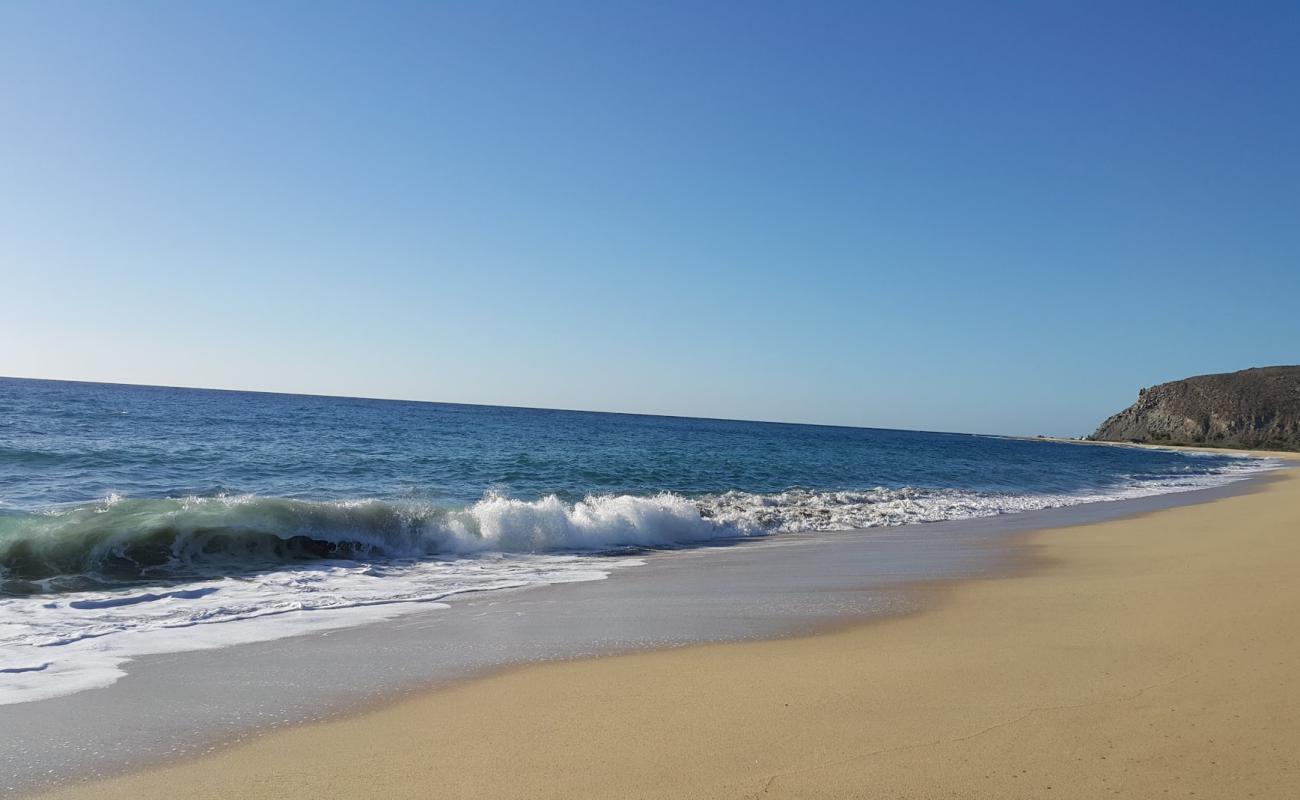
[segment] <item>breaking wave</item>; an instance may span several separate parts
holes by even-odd
[[[670,493],[647,496],[598,495],[571,504],[553,495],[530,501],[489,494],[470,506],[454,508],[376,500],[313,501],[245,495],[170,499],[124,499],[113,495],[101,502],[40,512],[0,512],[0,592],[21,593],[82,589],[141,579],[191,578],[270,568],[287,563],[326,559],[369,561],[457,557],[488,553],[537,554],[611,551],[684,546],[708,541],[794,531],[831,531],[971,518],[1200,488],[1231,478],[1221,472],[1134,482],[1102,492],[1063,494],[1023,494],[909,487],[845,491],[798,489],[766,494],[735,491],[693,498]],[[1258,470],[1260,462],[1241,462],[1241,473]]]
[[[0,706],[111,684],[124,673],[122,664],[140,655],[227,646],[386,619],[468,593],[602,579],[612,571],[642,563],[633,551],[795,531],[831,531],[967,518],[1195,489],[1219,484],[1274,465],[1260,460],[1241,460],[1224,469],[1142,478],[1092,493],[1006,493],[908,487],[844,491],[798,489],[766,494],[735,491],[692,498],[676,494],[591,496],[574,503],[552,496],[527,501],[491,494],[462,508],[376,500],[310,501],[249,495],[152,499],[108,498],[97,503],[33,512],[0,510]]]
[[[0,516],[0,580],[34,582],[70,576],[108,581],[152,577],[185,576],[222,569],[318,559],[366,560],[461,556],[482,553],[538,553],[605,550],[634,547],[666,547],[757,532],[752,526],[735,526],[706,520],[693,502],[670,493],[650,497],[596,496],[571,504],[552,496],[530,502],[490,494],[471,506],[457,509],[369,500],[322,502],[252,496],[170,499],[123,499],[115,496],[95,504],[37,513],[10,513]]]

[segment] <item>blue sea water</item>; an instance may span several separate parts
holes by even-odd
[[[1237,479],[1266,466],[1258,460],[1113,447],[1094,447],[958,434],[13,379],[0,379],[0,685],[0,703],[104,684],[131,655],[264,638],[307,626],[348,624],[465,592],[599,578],[634,563],[643,548],[680,547],[718,540],[966,518],[1199,488]]]

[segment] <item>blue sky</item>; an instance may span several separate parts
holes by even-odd
[[[1300,361],[1300,5],[1293,3],[375,3],[10,2],[0,5],[0,353],[0,374],[998,433],[1083,434],[1149,384],[1193,374]]]

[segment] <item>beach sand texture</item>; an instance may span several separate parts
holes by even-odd
[[[1253,493],[1116,521],[1037,532],[1017,541],[1028,567],[1015,576],[917,588],[932,595],[927,611],[801,638],[707,646],[525,667],[426,693],[354,717],[272,733],[198,760],[77,786],[46,795],[61,798],[584,798],[1053,798],[1295,798],[1300,793],[1300,477],[1292,468]]]

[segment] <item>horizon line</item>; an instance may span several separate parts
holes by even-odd
[[[658,413],[536,406],[415,399],[395,397],[384,397],[270,390],[141,383],[117,381],[0,375],[0,380],[11,380],[66,383],[143,388],[276,395],[292,397],[303,397],[462,406],[570,413],[602,414],[727,422],[735,422],[772,425],[790,425],[812,427],[923,433],[962,436],[974,436],[1033,440],[1041,437],[959,431],[926,430],[872,426],[704,416]]]

